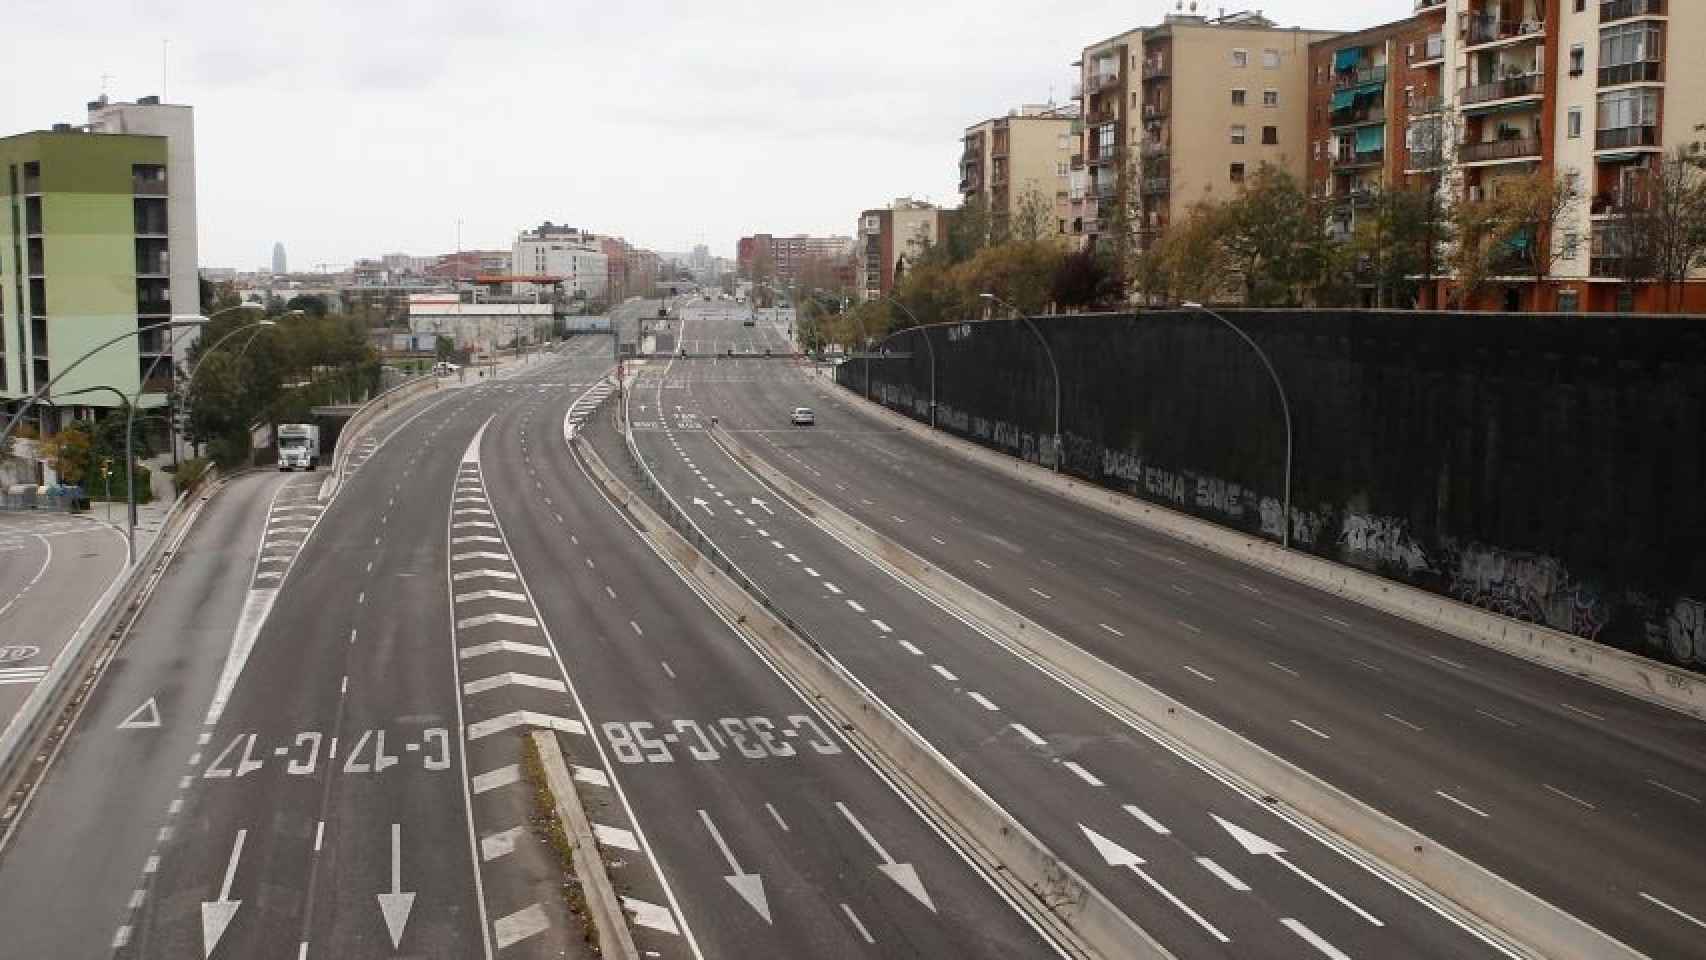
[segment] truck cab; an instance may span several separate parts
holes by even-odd
[[[316,424],[281,424],[277,426],[278,469],[282,472],[297,470],[315,471],[318,465],[320,456],[320,431]]]

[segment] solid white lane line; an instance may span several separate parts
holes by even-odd
[[[939,664],[932,664],[931,669],[950,682],[957,682],[959,678],[947,668]]]
[[[1292,719],[1289,722],[1323,740],[1330,740],[1331,736],[1298,720]]]
[[[1092,773],[1075,761],[1064,761],[1062,765],[1093,787],[1101,787],[1105,784]]]
[[[1052,597],[1048,594],[1034,587],[1029,587],[1029,591],[1045,600],[1052,600]]]
[[[865,941],[869,944],[873,944],[876,942],[864,925],[847,904],[843,902],[840,905],[841,909],[854,926]]]
[[[984,709],[992,712],[999,711],[999,706],[992,702],[987,697],[980,693],[973,691],[967,693],[967,696]]]
[[[1182,620],[1176,620],[1176,623],[1195,634],[1201,634],[1202,630],[1198,627]]]
[[[1196,862],[1206,870],[1234,890],[1241,892],[1247,892],[1252,889],[1243,881],[1210,858],[1206,857],[1197,857]]]
[[[1490,818],[1490,814],[1487,813],[1474,806],[1463,801],[1450,794],[1440,790],[1434,790],[1435,794],[1460,807],[1482,818]]]
[[[1453,660],[1436,655],[1429,654],[1430,658],[1438,662],[1458,670],[1464,670],[1467,668],[1462,664]]]
[[[909,653],[915,656],[923,656],[923,651],[915,645],[908,641],[904,640],[898,640],[899,645]]]
[[[1646,779],[1648,784],[1673,795],[1695,804],[1701,804],[1702,802],[1700,798],[1684,792],[1653,779]]]
[[[1587,801],[1577,797],[1551,785],[1543,783],[1543,788],[1556,795],[1573,802],[1589,810],[1598,810],[1595,805]]]
[[[1644,899],[1663,909],[1700,927],[1706,928],[1706,923],[1701,920],[1645,892],[1641,892],[1640,896]]]
[[[1122,637],[1126,636],[1121,631],[1105,623],[1099,623],[1098,626],[1105,631],[1116,636]]]
[[[1272,667],[1293,677],[1300,677],[1300,674],[1295,670],[1272,660],[1266,662]]]
[[[1385,717],[1416,732],[1423,732],[1423,728],[1413,723],[1391,713],[1382,713]]]
[[[1215,678],[1189,665],[1184,665],[1183,669],[1204,680],[1210,682],[1215,682]]]
[[[1018,723],[1010,723],[1009,727],[1034,745],[1039,746],[1046,746],[1046,741],[1026,726]]]
[[[1295,934],[1330,960],[1351,960],[1351,958],[1315,933],[1299,921],[1289,917],[1283,917],[1280,922]]]
[[[1566,709],[1591,719],[1602,722],[1606,719],[1604,717],[1586,710],[1572,705],[1568,703],[1559,704]]]
[[[1127,813],[1142,823],[1153,832],[1159,835],[1170,835],[1172,831],[1163,824],[1156,820],[1144,811],[1134,805],[1126,804],[1121,808]]]

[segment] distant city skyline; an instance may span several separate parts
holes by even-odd
[[[391,7],[306,0],[289,8],[233,7],[204,0],[141,7],[102,0],[90,8],[26,0],[8,10],[8,33],[19,38],[78,36],[77,44],[19,43],[10,62],[28,84],[11,84],[0,97],[0,131],[17,132],[77,121],[103,89],[123,100],[153,94],[196,107],[202,264],[243,268],[268,263],[272,242],[283,242],[300,268],[392,252],[443,253],[463,249],[507,249],[517,232],[546,219],[576,223],[652,250],[688,251],[703,242],[718,256],[733,257],[737,238],[754,233],[847,235],[854,213],[903,194],[951,206],[957,201],[959,138],[966,125],[1028,103],[1069,103],[1074,60],[1085,44],[1172,13],[1173,2],[1011,0],[994,5],[952,0],[930,5],[874,0],[851,17],[825,18],[813,7],[766,0],[740,17],[674,0],[640,10],[612,4],[576,12],[575,31],[561,31],[562,8],[540,0],[517,0],[471,18],[460,6],[427,7],[400,18]],[[1353,30],[1408,16],[1414,0],[1382,0],[1352,5],[1318,0],[1266,0],[1256,5],[1280,24]],[[622,109],[577,109],[547,90],[545,65],[575,64],[575,104],[623,103]],[[539,123],[542,110],[571,122]],[[792,38],[779,56],[774,37]]]

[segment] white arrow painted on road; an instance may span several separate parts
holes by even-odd
[[[130,729],[148,729],[159,728],[162,724],[155,698],[150,697],[116,727],[121,730]]]
[[[751,504],[764,510],[768,515],[775,516],[774,512],[769,507],[766,501],[753,497],[750,501]]]
[[[768,923],[772,923],[771,914],[763,887],[761,875],[744,873],[731,851],[705,810],[701,809],[697,811],[732,872],[724,878],[734,890]]]
[[[1109,867],[1127,867],[1173,905],[1192,919],[1212,936],[1222,943],[1231,942],[1228,937],[1170,891],[1164,887],[1142,869],[1146,861],[1133,852],[1084,825],[1079,824],[1081,830]]]
[[[905,891],[933,912],[936,908],[912,865],[905,863],[897,863],[866,828],[848,809],[844,804],[838,801],[835,806],[877,854],[880,861],[878,869],[899,885]]]
[[[395,949],[399,947],[401,937],[410,915],[416,894],[401,892],[400,869],[400,824],[392,823],[391,828],[391,892],[378,894],[377,898]]]
[[[694,496],[692,503],[696,506],[702,507],[708,516],[714,516],[714,513],[710,509],[708,501]]]
[[[1224,829],[1251,855],[1269,857],[1367,921],[1376,927],[1385,925],[1381,921],[1322,882],[1284,858],[1285,850],[1278,845],[1252,832],[1212,814],[1214,820]]]
[[[230,900],[230,892],[246,836],[246,830],[240,829],[237,833],[228,866],[224,876],[218,900],[201,902],[201,914],[204,949],[204,957],[210,957],[241,904],[242,900]]]

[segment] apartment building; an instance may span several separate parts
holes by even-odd
[[[1137,28],[1085,47],[1075,64],[1083,73],[1074,94],[1081,101],[1082,151],[1069,165],[1087,171],[1082,190],[1072,192],[1070,228],[1089,247],[1110,240],[1123,223],[1140,248],[1153,241],[1175,216],[1183,216],[1194,204],[1233,196],[1246,176],[1265,163],[1287,170],[1302,183],[1308,176],[1309,149],[1306,139],[1311,44],[1336,36],[1336,32],[1280,27],[1258,13],[1237,13],[1211,17],[1178,11],[1157,25]]]
[[[848,236],[815,237],[806,235],[776,236],[769,234],[756,234],[739,239],[737,246],[737,270],[740,277],[748,280],[771,278],[783,284],[796,282],[810,265],[817,265],[829,271],[838,285],[853,286],[853,273],[850,261],[854,240]]]
[[[930,203],[906,197],[896,199],[889,207],[863,211],[860,217],[856,237],[855,250],[858,288],[864,301],[875,301],[889,295],[903,278],[907,269],[932,246],[945,238],[954,211],[944,210]]]
[[[969,126],[963,134],[960,164],[960,192],[964,204],[980,204],[988,211],[991,236],[1008,236],[1017,215],[1032,214],[1043,220],[1043,233],[1061,237],[1070,235],[1071,161],[1075,151],[1079,121],[1076,106],[1025,105],[1007,114]]]
[[[519,279],[512,282],[512,291],[516,296],[549,295],[558,286],[569,299],[602,299],[607,295],[609,278],[608,259],[598,237],[579,228],[557,225],[547,221],[538,227],[520,234],[512,246],[512,271]]]
[[[131,334],[83,363],[53,387],[52,404],[31,415],[47,434],[94,409],[123,405],[108,387],[148,405],[158,404],[171,389],[175,370],[171,330],[136,334],[139,329],[170,320],[174,313],[193,313],[198,288],[192,251],[188,260],[189,305],[174,290],[180,259],[170,212],[175,191],[194,189],[169,177],[171,150],[167,136],[120,133],[90,133],[63,123],[53,129],[0,138],[0,197],[7,210],[0,218],[0,402],[31,396],[91,349],[114,337]]]

